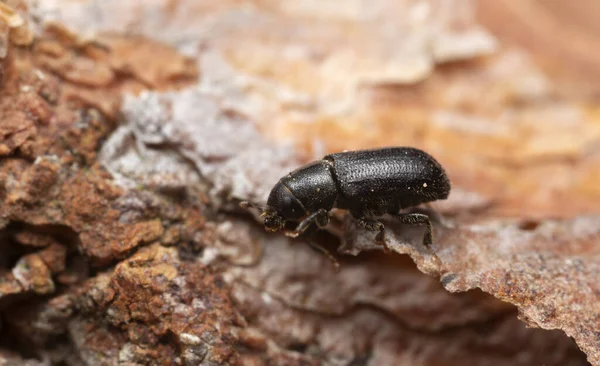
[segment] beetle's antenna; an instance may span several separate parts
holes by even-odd
[[[246,209],[254,208],[260,211],[258,212],[261,214],[267,209],[264,207],[248,201],[243,201],[239,203],[239,204],[241,208]]]

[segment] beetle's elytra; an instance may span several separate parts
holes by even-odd
[[[313,222],[319,227],[325,227],[329,221],[329,211],[334,208],[348,210],[361,226],[371,231],[378,231],[376,242],[386,247],[384,226],[376,217],[388,214],[397,217],[402,223],[416,225],[427,225],[423,241],[426,246],[432,243],[432,225],[427,215],[418,213],[401,214],[400,210],[428,202],[447,198],[450,191],[450,183],[442,166],[432,157],[419,149],[407,147],[391,147],[367,150],[349,151],[327,155],[321,160],[310,163],[297,169],[280,179],[273,188],[269,196],[266,207],[261,207],[242,201],[242,207],[256,207],[260,209],[265,228],[270,231],[277,231],[283,229],[287,222],[299,222],[294,231],[285,232],[288,236],[295,237],[304,232]]]

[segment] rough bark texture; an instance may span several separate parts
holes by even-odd
[[[543,2],[512,0],[468,2],[455,0],[247,1],[229,0],[185,1],[6,0],[0,4],[0,365],[539,365],[600,365],[600,148],[599,87],[590,82],[600,71],[597,52],[600,39],[591,1],[564,10],[559,1]],[[408,145],[425,149],[443,163],[454,185],[449,200],[435,203],[435,241],[430,249],[421,245],[422,231],[385,220],[391,253],[386,253],[345,212],[333,212],[330,228],[313,239],[335,253],[342,267],[337,273],[327,258],[301,240],[264,232],[257,218],[237,207],[240,199],[263,203],[274,182],[298,165],[329,152],[386,145]],[[556,48],[556,24],[562,27],[559,57]]]

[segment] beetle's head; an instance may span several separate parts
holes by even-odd
[[[239,204],[244,208],[255,208],[259,210],[261,218],[263,218],[266,231],[276,232],[283,229],[288,221],[298,221],[307,214],[300,202],[288,188],[279,181],[271,191],[266,206],[262,206],[244,201]]]
[[[265,230],[272,232],[276,232],[282,229],[286,225],[286,220],[279,215],[276,211],[271,208],[267,206],[261,214],[262,219],[263,217]]]
[[[260,212],[260,216],[264,221],[264,226],[267,231],[275,232],[279,230],[284,227],[286,222],[274,209],[269,206],[263,206],[247,201],[240,202],[240,206],[245,209],[255,208]]]
[[[297,221],[306,215],[306,211],[300,201],[290,189],[281,182],[278,182],[271,191],[267,201],[267,206],[264,212],[265,214],[265,226],[269,216],[269,220],[275,223],[277,216],[280,220],[287,221]]]

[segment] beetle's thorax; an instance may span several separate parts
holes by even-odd
[[[333,206],[338,196],[338,187],[331,171],[332,167],[328,162],[320,160],[309,164],[299,168],[285,176],[277,183],[271,192],[267,204],[279,213],[283,218],[289,221],[297,221],[307,215],[320,209],[330,210]]]

